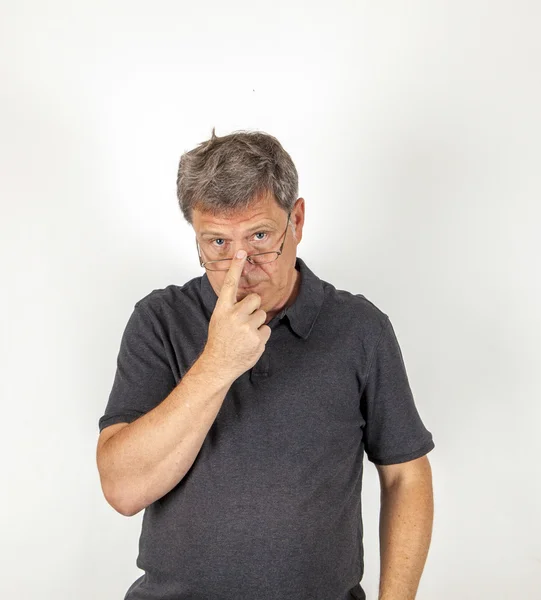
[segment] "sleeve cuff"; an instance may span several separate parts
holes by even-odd
[[[419,449],[413,452],[406,454],[402,454],[381,458],[371,456],[367,454],[368,460],[377,465],[384,465],[397,464],[413,460],[425,455],[433,449],[435,448],[435,444],[433,440],[430,440],[429,442]]]

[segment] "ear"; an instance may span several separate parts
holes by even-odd
[[[304,198],[300,197],[297,200],[290,217],[291,222],[293,223],[297,245],[302,239],[303,228],[305,217],[305,203]]]

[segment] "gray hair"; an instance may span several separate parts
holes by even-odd
[[[298,195],[298,173],[290,156],[275,137],[260,131],[237,131],[221,137],[215,136],[215,126],[211,138],[181,156],[177,178],[177,196],[180,208],[187,222],[193,226],[193,210],[195,209],[225,217],[238,213],[249,207],[252,203],[269,194],[273,196],[279,206],[289,213],[294,206]]]

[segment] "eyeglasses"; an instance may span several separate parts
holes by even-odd
[[[266,264],[274,261],[282,254],[282,250],[284,245],[291,212],[290,212],[287,219],[286,228],[282,235],[283,239],[279,250],[254,254],[247,256],[246,260],[253,264]],[[200,264],[200,266],[212,271],[220,271],[229,269],[233,258],[213,260],[203,262],[201,258],[200,248],[196,238],[196,243]],[[209,264],[212,264],[212,267],[208,267]]]

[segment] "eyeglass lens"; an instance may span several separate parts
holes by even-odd
[[[277,259],[279,255],[278,252],[272,252],[267,254],[255,255],[251,257],[254,263],[259,264],[263,264],[267,263],[272,262]],[[207,269],[212,270],[229,270],[232,260],[233,259],[225,259],[214,263],[210,262],[205,265]]]

